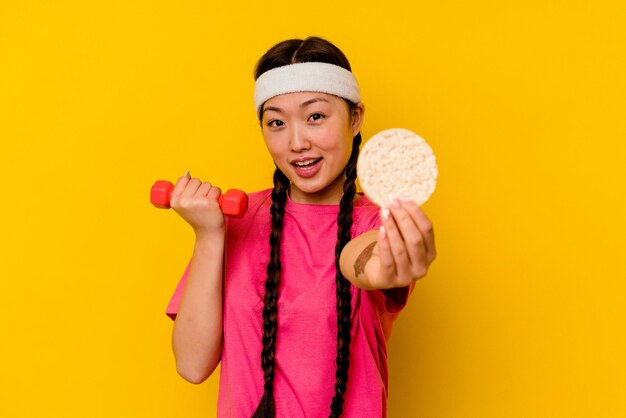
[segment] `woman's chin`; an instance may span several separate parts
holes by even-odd
[[[317,195],[321,193],[325,190],[322,186],[318,185],[304,184],[292,183],[292,196],[295,188],[296,193],[304,194],[309,195]]]
[[[330,187],[332,185],[300,185],[296,183],[292,183],[290,196],[292,200],[297,203],[307,203],[330,204],[338,204],[341,197],[341,188]]]

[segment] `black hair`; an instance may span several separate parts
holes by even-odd
[[[339,418],[343,411],[344,396],[347,388],[350,352],[351,304],[350,282],[341,273],[339,262],[341,252],[351,238],[353,200],[356,194],[356,166],[362,134],[358,133],[353,139],[351,155],[344,170],[340,175],[346,174],[337,222],[338,228],[335,252],[337,311],[337,338],[336,377],[329,418]],[[290,183],[285,174],[276,166],[273,178],[274,188],[272,192],[270,246],[270,256],[267,268],[263,314],[263,330],[261,360],[264,378],[264,390],[263,395],[252,418],[274,418],[276,414],[273,394],[274,364],[278,311],[277,306],[281,267],[279,252],[285,206]],[[304,40],[292,39],[278,43],[265,53],[259,60],[255,68],[255,80],[266,71],[282,66],[302,62],[323,62],[337,65],[351,71],[351,67],[345,55],[333,44],[319,37],[309,37]],[[350,116],[357,105],[346,100]]]

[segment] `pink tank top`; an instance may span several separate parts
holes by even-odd
[[[337,326],[334,250],[337,238],[337,219],[339,205],[298,204],[289,199],[286,203],[280,255],[282,268],[278,304],[278,327],[275,354],[274,393],[277,417],[328,417],[334,392],[336,365]],[[264,288],[269,252],[271,189],[249,194],[249,209],[242,219],[227,219],[227,234],[224,276],[223,324],[224,342],[221,360],[218,417],[250,417],[261,399],[264,383],[260,357],[262,346],[262,315]],[[343,418],[385,417],[388,384],[387,347],[393,322],[406,303],[412,287],[387,290],[363,290],[351,285],[352,316],[349,377],[344,402]],[[380,226],[379,208],[362,195],[354,202],[352,238]],[[188,268],[183,275],[166,311],[171,318],[175,318],[188,274]]]

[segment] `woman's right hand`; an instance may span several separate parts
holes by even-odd
[[[223,233],[225,228],[225,222],[223,213],[219,205],[218,200],[221,194],[221,189],[213,186],[208,182],[203,182],[197,178],[193,178],[187,173],[178,179],[172,192],[170,203],[171,208],[179,214],[194,230],[197,235],[201,235]]]

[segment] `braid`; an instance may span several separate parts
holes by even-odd
[[[338,230],[335,252],[337,314],[337,346],[335,391],[330,408],[330,418],[339,418],[343,411],[344,397],[347,387],[349,369],[351,316],[351,283],[342,275],[339,264],[340,255],[344,247],[351,239],[353,201],[356,194],[356,165],[362,135],[358,133],[353,139],[352,151],[343,173],[338,176],[345,175],[339,213],[337,217]],[[272,193],[270,247],[270,260],[267,267],[266,294],[264,298],[263,321],[263,346],[261,357],[265,383],[263,396],[252,418],[275,418],[275,404],[273,396],[274,361],[277,326],[277,304],[281,267],[279,257],[280,242],[289,180],[277,167],[274,176],[274,189]],[[319,62],[337,65],[351,72],[350,63],[343,52],[327,40],[317,37],[309,37],[305,39],[290,39],[276,44],[261,57],[255,66],[254,75],[255,80],[269,70],[296,63],[311,62]],[[352,122],[353,111],[357,108],[358,104],[345,99],[348,105]],[[263,114],[258,117],[261,124]]]
[[[335,253],[337,308],[337,323],[338,327],[337,346],[335,395],[332,400],[330,418],[338,418],[343,412],[344,395],[347,387],[350,354],[351,302],[350,283],[341,272],[339,264],[340,254],[344,247],[351,239],[352,216],[353,202],[356,191],[355,181],[356,177],[356,162],[358,157],[361,140],[361,136],[359,132],[354,138],[351,155],[345,169],[346,179],[343,186],[343,194],[340,204],[340,210],[337,220],[338,226],[337,241],[335,249]]]
[[[355,136],[351,155],[345,169],[346,179],[344,183],[339,215],[337,219],[338,225],[337,243],[335,249],[335,258],[337,293],[337,346],[335,395],[332,400],[330,418],[338,418],[343,412],[344,395],[347,387],[350,351],[351,305],[350,283],[342,274],[339,265],[340,253],[351,238],[353,200],[356,193],[356,166],[361,138],[360,133]],[[263,320],[263,345],[261,359],[264,376],[264,392],[260,402],[252,418],[275,418],[275,407],[273,395],[274,359],[277,325],[277,305],[281,266],[279,256],[280,241],[283,224],[283,218],[289,180],[277,167],[274,174],[274,189],[272,193],[272,205],[270,210],[272,218],[272,230],[270,236],[270,259],[267,269],[266,291],[264,299]]]
[[[270,258],[267,268],[267,279],[265,285],[265,290],[263,315],[263,330],[261,360],[264,377],[264,393],[256,410],[252,418],[275,418],[275,406],[273,394],[274,366],[274,359],[277,328],[277,312],[278,290],[280,279],[281,267],[279,253],[285,206],[289,184],[289,179],[276,167],[273,178],[274,188],[272,194],[271,219],[270,249]]]

